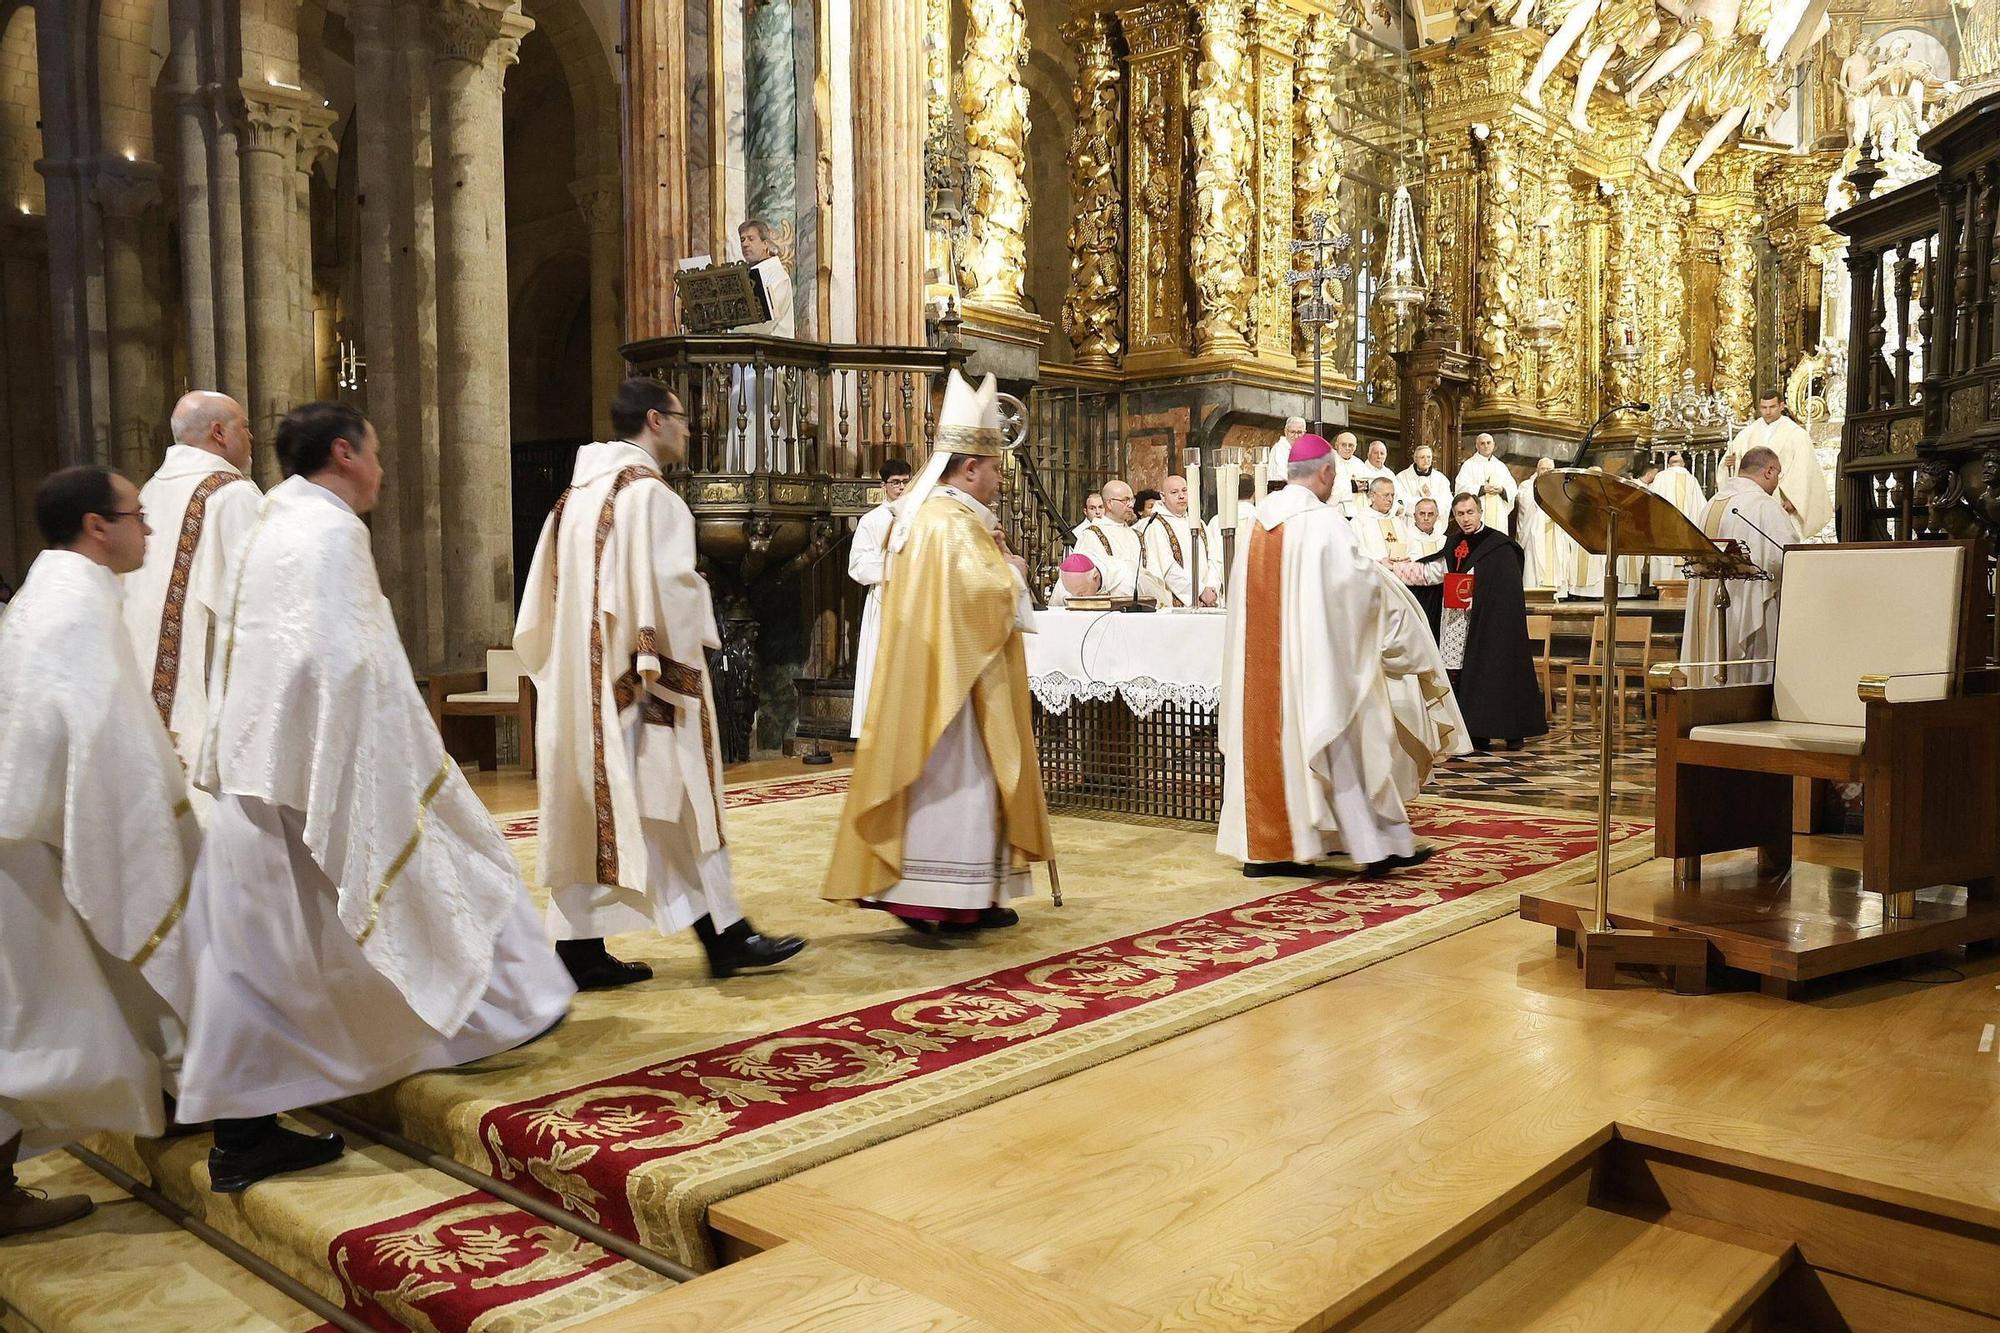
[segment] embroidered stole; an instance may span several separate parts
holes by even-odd
[[[1269,528],[1253,526],[1248,544],[1244,614],[1244,664],[1241,726],[1247,844],[1250,861],[1287,861],[1294,855],[1286,792],[1283,734],[1284,711],[1282,610],[1284,589],[1284,524]]]
[[[178,538],[163,611],[152,680],[152,697],[164,725],[172,732],[172,711],[177,689],[184,629],[185,605],[194,557],[204,525],[206,500],[224,485],[248,479],[237,473],[216,471],[201,479],[188,500]]]

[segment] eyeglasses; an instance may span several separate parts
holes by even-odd
[[[120,521],[127,518],[137,518],[141,523],[145,523],[145,512],[142,508],[129,511],[97,511],[99,516],[112,521]]]

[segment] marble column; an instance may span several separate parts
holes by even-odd
[[[854,128],[856,235],[856,340],[864,344],[922,346],[925,340],[922,304],[923,266],[923,142],[925,111],[923,80],[924,5],[921,0],[875,0],[855,5],[853,49],[857,65],[854,93]]]
[[[622,324],[620,316],[622,198],[619,178],[614,174],[580,179],[570,187],[584,219],[589,239],[590,285],[590,334],[593,425],[599,439],[611,439],[609,401],[623,377],[626,368],[620,351]]]
[[[211,85],[205,88],[211,132],[208,137],[210,229],[213,251],[212,267],[216,349],[216,388],[247,402],[249,397],[246,263],[240,142],[242,134],[240,98],[230,90]]]
[[[745,84],[748,98],[745,110],[745,164],[747,171],[747,212],[790,237],[797,210],[798,98],[796,58],[793,43],[793,9],[790,0],[749,0],[744,47]],[[742,218],[728,221],[732,233]]]
[[[690,254],[688,189],[690,145],[685,13],[682,5],[626,4],[624,52],[626,65],[625,126],[627,199],[625,245],[627,282],[626,333],[632,341],[666,335],[677,328],[671,277],[680,259]],[[722,120],[716,119],[714,133],[723,133]]]
[[[971,188],[967,206],[968,231],[960,261],[960,282],[967,301],[1009,312],[1025,312],[1026,231],[1030,209],[1025,177],[1025,159],[1029,130],[1028,95],[1018,73],[1029,46],[1021,0],[968,0],[959,107],[964,115]]]
[[[438,286],[438,389],[440,405],[440,493],[445,567],[455,575],[452,596],[446,607],[445,666],[464,669],[479,664],[488,648],[511,640],[513,591],[508,310],[501,111],[503,70],[517,60],[519,40],[533,25],[517,14],[471,0],[442,0],[429,12],[433,57],[432,102]]]
[[[248,393],[245,403],[254,437],[274,442],[278,421],[295,404],[297,343],[294,335],[292,279],[296,164],[303,97],[286,89],[244,86],[242,145]],[[258,450],[253,470],[258,481],[268,487],[280,480],[273,450]]]
[[[176,213],[180,230],[181,268],[189,385],[207,388],[218,383],[209,175],[209,113],[201,82],[201,0],[172,0],[170,18],[172,44],[167,73],[174,107],[177,150]]]
[[[164,314],[151,294],[146,251],[149,219],[155,217],[160,199],[159,168],[151,163],[111,159],[100,166],[91,194],[99,209],[104,250],[106,347],[110,392],[109,464],[135,478],[147,476],[157,467],[166,440],[164,359],[160,334]]]

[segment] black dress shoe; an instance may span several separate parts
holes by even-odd
[[[556,941],[556,950],[579,991],[612,989],[649,980],[654,976],[651,966],[643,963],[623,961],[609,955],[601,938]]]
[[[711,977],[725,979],[744,969],[768,967],[784,962],[803,950],[807,941],[797,936],[770,937],[759,934],[746,919],[740,919],[718,935],[709,918],[705,916],[697,921],[696,928],[706,950]]]
[[[1015,910],[999,906],[990,906],[982,910],[975,921],[945,923],[943,929],[949,933],[966,933],[987,929],[1002,929],[1018,925],[1020,918]]]
[[[1326,878],[1331,872],[1325,867],[1293,861],[1275,861],[1271,862],[1245,862],[1243,868],[1243,876],[1249,878],[1280,877],[1319,879]]]
[[[216,1193],[239,1193],[258,1182],[275,1175],[314,1168],[336,1160],[344,1152],[344,1142],[339,1134],[309,1135],[273,1125],[247,1146],[230,1148],[212,1147],[209,1156],[212,1191]]]
[[[1435,855],[1435,848],[1423,845],[1407,856],[1391,856],[1370,864],[1363,869],[1362,878],[1371,880],[1383,878],[1397,870],[1414,867],[1425,863]]]

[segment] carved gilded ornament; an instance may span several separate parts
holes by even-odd
[[[965,116],[971,191],[968,207],[968,229],[960,265],[960,281],[968,300],[1010,309],[1024,308],[1026,231],[1030,207],[1024,177],[1026,143],[1029,131],[1028,95],[1017,74],[1029,48],[1022,0],[971,0],[967,7],[960,108]]]
[[[1753,214],[1738,210],[1725,217],[1721,235],[1713,343],[1715,361],[1713,388],[1732,404],[1740,407],[1750,402],[1755,370],[1753,335],[1755,312],[1755,240],[1760,220]]]
[[[1494,131],[1485,145],[1481,168],[1481,194],[1478,210],[1479,247],[1475,258],[1477,303],[1473,334],[1475,350],[1483,362],[1476,385],[1481,404],[1511,404],[1521,396],[1520,355],[1515,330],[1524,290],[1519,215],[1521,183],[1512,148],[1505,131]]]
[[[1254,240],[1249,185],[1255,127],[1246,101],[1249,84],[1243,11],[1236,0],[1200,0],[1197,10],[1201,27],[1189,118],[1193,173],[1188,262],[1196,298],[1196,354],[1235,354],[1249,350],[1252,285],[1248,262]]]
[[[1330,230],[1338,231],[1340,216],[1338,188],[1343,161],[1342,141],[1336,131],[1336,62],[1346,43],[1351,26],[1347,9],[1314,14],[1301,42],[1295,77],[1293,195],[1296,202],[1292,224],[1297,235],[1310,236],[1315,214],[1327,217]],[[1302,328],[1295,327],[1295,353],[1302,361],[1310,355],[1310,341]],[[1345,304],[1338,282],[1329,282],[1326,295],[1337,304]],[[1267,213],[1283,214],[1267,201]]]
[[[1128,52],[1128,136],[1131,210],[1126,272],[1129,289],[1128,354],[1180,354],[1187,349],[1185,282],[1186,263],[1181,244],[1188,29],[1186,9],[1176,0],[1153,0],[1118,12]]]
[[[1256,91],[1256,293],[1251,322],[1258,353],[1288,359],[1293,355],[1294,321],[1287,275],[1291,267],[1292,209],[1285,205],[1296,198],[1294,114],[1296,51],[1306,27],[1306,16],[1281,4],[1256,15],[1255,47]]]
[[[1119,67],[1105,16],[1092,14],[1072,20],[1063,33],[1079,64],[1073,98],[1076,120],[1070,147],[1070,185],[1076,216],[1069,229],[1070,281],[1061,316],[1079,365],[1102,368],[1115,367],[1123,351],[1121,322],[1122,298],[1120,270],[1123,241],[1123,198],[1119,172],[1123,139],[1118,94]]]

